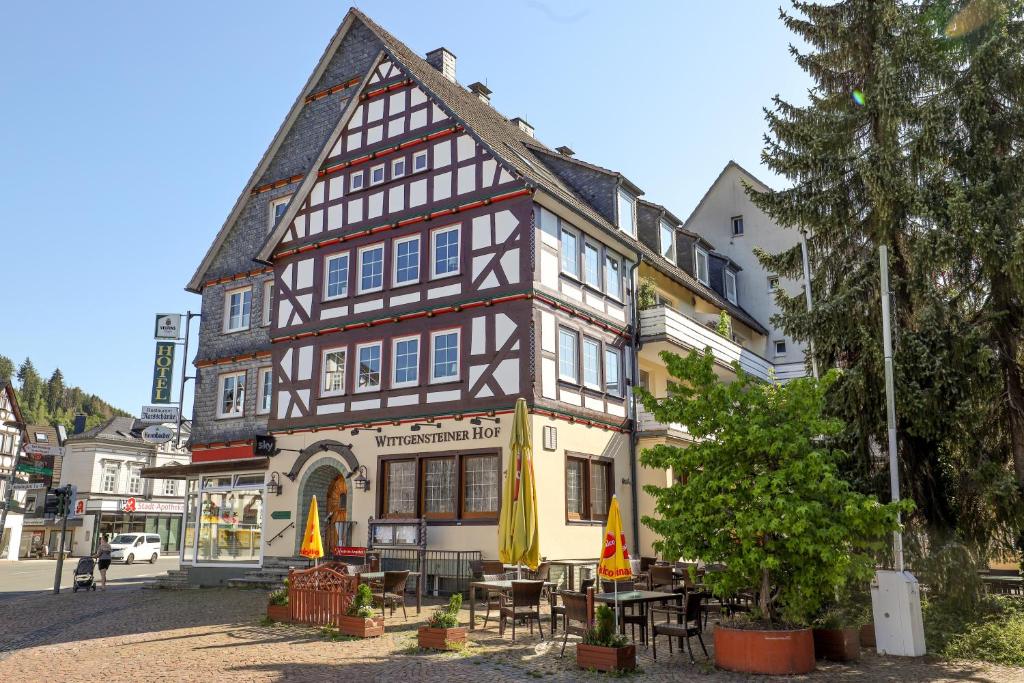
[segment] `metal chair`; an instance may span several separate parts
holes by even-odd
[[[410,573],[409,569],[404,571],[385,571],[381,591],[373,594],[374,601],[380,601],[383,618],[385,605],[390,607],[392,617],[394,614],[396,605],[400,604],[403,612],[403,617],[407,620],[405,597],[406,586]]]
[[[622,624],[630,626],[630,631],[631,639],[635,640],[636,631],[636,627],[639,627],[641,635],[641,642],[646,644],[648,629],[648,623],[647,612],[642,602],[639,606],[639,611],[635,611],[631,605],[626,612],[626,609],[619,610]],[[618,586],[617,592],[622,593],[636,590],[634,581],[622,581],[618,582],[606,581],[602,581],[602,591],[605,593],[612,593],[616,592],[616,582]]]
[[[506,620],[511,619],[512,623],[512,640],[515,641],[516,623],[521,619],[529,622],[531,636],[533,632],[533,623],[535,619],[542,639],[544,635],[540,615],[540,599],[543,582],[513,580],[512,585],[511,600],[500,608],[499,634],[503,636]]]
[[[573,633],[581,636],[585,635],[592,621],[592,616],[589,611],[586,593],[579,593],[568,591],[560,592],[563,599],[564,611],[564,634],[560,657],[564,657],[564,652],[569,634]]]
[[[486,592],[486,603],[487,611],[485,615],[485,620],[482,628],[485,628],[489,619],[491,609],[499,610],[504,603],[503,599],[506,591],[494,589],[488,589]],[[506,580],[505,574],[484,574],[481,580],[486,581],[501,581]]]
[[[676,637],[683,637],[688,650],[691,663],[695,663],[690,638],[696,635],[707,659],[708,653],[702,639],[701,606],[704,595],[698,593],[692,593],[687,596],[684,609],[674,605],[651,607],[652,629],[651,637],[653,656],[656,661],[657,649],[656,643],[658,635],[665,635],[669,637],[669,643],[670,655],[673,651],[672,640]],[[657,613],[663,613],[667,616],[665,622],[659,623],[654,619]],[[682,623],[677,623],[677,619],[681,614],[683,618]]]

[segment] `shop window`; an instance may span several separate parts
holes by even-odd
[[[479,519],[494,520],[498,517],[500,497],[501,465],[499,455],[474,453],[441,456],[425,455],[416,458],[385,461],[382,466],[383,478],[381,505],[381,517],[412,518],[419,516],[433,520]]]
[[[613,473],[612,463],[607,460],[584,456],[566,456],[566,516],[569,521],[605,521],[613,489],[612,477]]]

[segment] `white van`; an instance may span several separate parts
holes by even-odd
[[[110,542],[112,550],[111,556],[112,562],[123,562],[130,565],[137,560],[148,560],[151,564],[156,562],[159,557],[161,542],[160,537],[154,534],[134,533],[126,533],[115,536]]]

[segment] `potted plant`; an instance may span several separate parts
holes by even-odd
[[[268,597],[267,618],[273,621],[284,622],[290,621],[289,600],[288,590],[286,584],[285,588],[278,589],[271,592]]]
[[[361,638],[382,636],[384,632],[384,616],[375,617],[372,594],[369,586],[365,584],[360,584],[345,615],[338,618],[337,627],[342,634]]]
[[[758,381],[733,362],[736,380],[725,384],[715,372],[715,360],[710,349],[683,357],[665,351],[661,354],[673,379],[667,397],[659,400],[640,387],[635,390],[647,410],[661,423],[684,423],[695,441],[686,448],[660,445],[641,453],[642,465],[676,473],[672,485],[644,487],[656,499],[656,516],[645,516],[643,522],[662,537],[655,547],[665,557],[690,557],[724,565],[724,571],[707,573],[703,579],[717,597],[724,598],[745,594],[751,596],[749,617],[743,621],[727,620],[714,631],[716,666],[744,673],[802,674],[814,669],[814,645],[809,623],[845,583],[867,581],[873,574],[874,557],[898,526],[898,510],[909,508],[909,503],[881,505],[875,498],[856,492],[839,474],[838,462],[845,455],[833,446],[844,425],[824,414],[825,396],[839,376],[834,370],[820,380],[801,378],[782,384]]]
[[[609,672],[633,671],[636,667],[636,648],[624,635],[616,633],[614,627],[614,611],[607,605],[599,605],[595,611],[595,627],[586,632],[581,643],[577,644],[576,653],[577,663],[581,668]]]
[[[847,611],[837,608],[833,608],[825,611],[819,618],[814,621],[812,633],[816,658],[842,662],[856,661],[860,656],[860,635],[858,626],[855,619]]]
[[[418,644],[420,648],[445,650],[464,645],[466,640],[466,628],[459,626],[458,615],[462,602],[462,596],[459,592],[451,596],[448,605],[438,608],[429,619],[427,625],[418,629]]]

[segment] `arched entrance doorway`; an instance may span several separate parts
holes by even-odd
[[[325,554],[329,555],[334,547],[348,540],[339,536],[337,523],[349,521],[351,514],[351,504],[344,465],[338,457],[329,455],[317,460],[309,465],[299,484],[297,528],[295,554],[299,551],[313,496],[317,498],[322,538]]]

